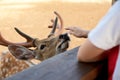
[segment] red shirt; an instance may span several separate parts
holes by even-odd
[[[110,51],[108,55],[108,80],[112,80],[112,78],[115,67],[118,55],[119,47],[120,46],[117,46],[109,50]]]

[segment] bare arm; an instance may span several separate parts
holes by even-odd
[[[107,55],[103,54],[104,50],[96,47],[97,46],[94,46],[88,39],[84,42],[86,43],[82,43],[84,44],[80,46],[77,57],[79,61],[86,62],[93,62],[101,60],[105,58],[106,56]],[[69,32],[69,33],[74,36],[80,38],[87,38],[88,36],[88,34],[90,31],[82,29],[79,27],[69,27],[65,29],[70,31]]]
[[[103,55],[104,50],[96,47],[97,46],[94,46],[88,39],[84,42],[86,43],[83,43],[83,44],[79,49],[77,57],[79,61],[86,62],[95,62],[103,59],[107,56],[104,54]]]

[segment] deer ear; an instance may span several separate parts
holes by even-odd
[[[18,59],[25,60],[31,59],[35,58],[35,55],[33,51],[26,48],[22,46],[16,45],[9,45],[8,48],[9,50],[12,54],[14,56]]]

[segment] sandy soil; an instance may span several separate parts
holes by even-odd
[[[89,3],[70,3],[50,2],[48,3],[11,3],[0,3],[0,31],[4,37],[6,39],[13,42],[21,42],[25,41],[24,39],[15,32],[14,27],[16,27],[23,31],[24,32],[32,36],[33,37],[41,39],[46,38],[50,31],[51,30],[46,27],[50,24],[50,20],[56,16],[53,13],[53,11],[57,11],[63,17],[64,23],[64,27],[71,26],[80,26],[85,29],[91,29],[95,27],[98,22],[105,14],[111,5],[108,3],[101,4],[95,3],[97,4]],[[71,37],[70,47],[69,49],[73,48],[80,45],[85,39],[78,39],[72,36]],[[7,50],[7,48],[0,46],[0,52]]]

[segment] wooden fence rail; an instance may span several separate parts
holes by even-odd
[[[77,58],[76,60],[76,55],[78,50],[78,46],[77,48],[75,48],[71,50],[65,52],[55,56],[47,60],[46,60],[39,64],[34,66],[34,67],[29,68],[10,77],[9,77],[4,80],[108,80],[106,79],[107,77],[107,70],[106,66],[107,62],[106,60],[104,61],[93,63],[88,63],[78,62]],[[104,71],[103,69],[104,67]]]

